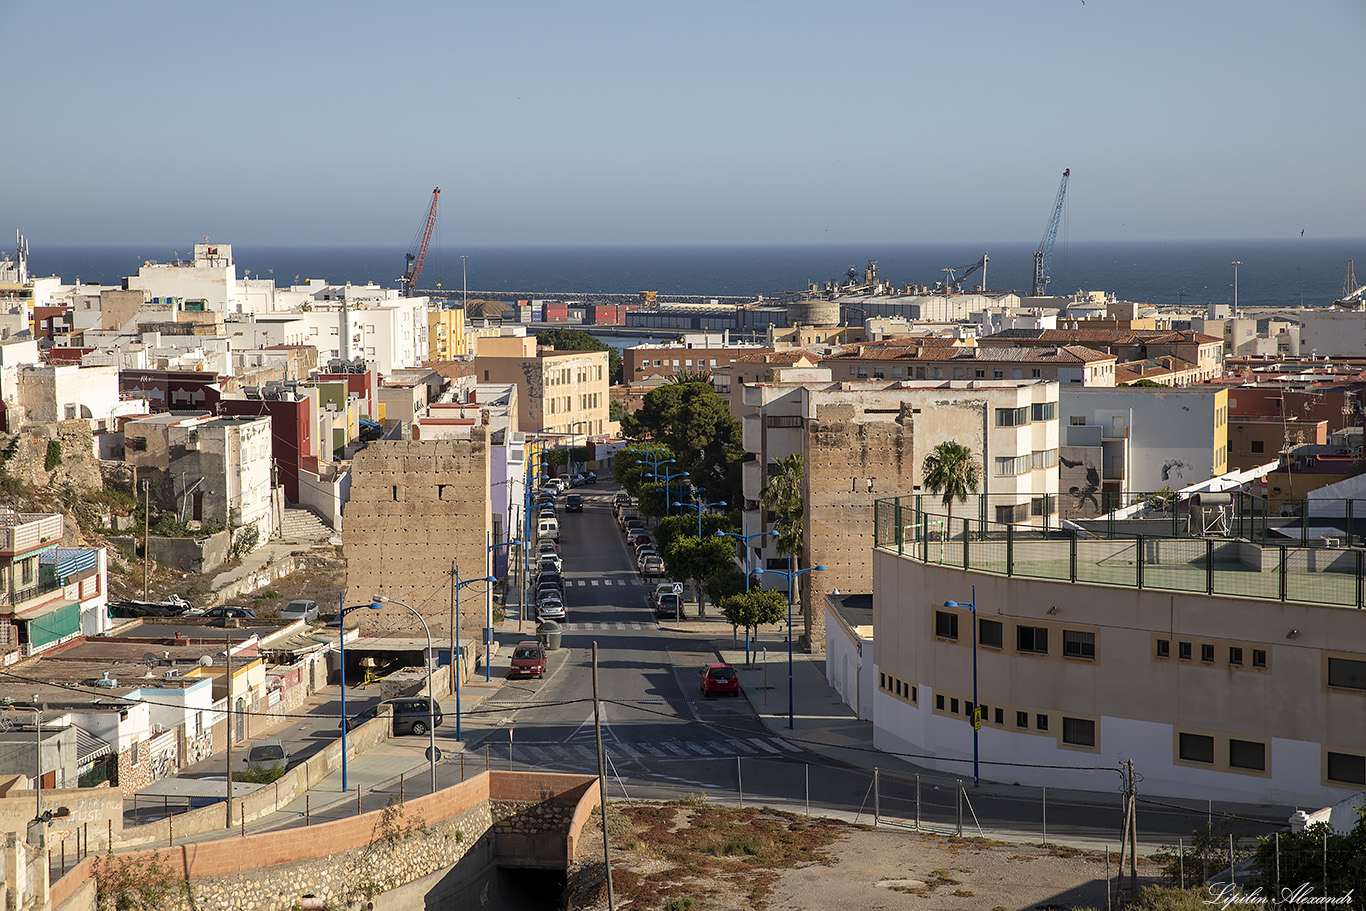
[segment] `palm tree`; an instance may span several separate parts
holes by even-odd
[[[922,460],[923,484],[933,493],[942,495],[942,501],[948,511],[948,518],[951,523],[954,498],[966,503],[968,493],[977,494],[980,475],[979,467],[968,447],[951,440],[939,444]]]
[[[803,461],[801,453],[794,453],[779,460],[776,464],[778,471],[769,478],[761,494],[761,503],[776,514],[776,529],[778,533],[776,545],[778,552],[787,555],[796,555],[800,553],[804,507],[802,495]]]

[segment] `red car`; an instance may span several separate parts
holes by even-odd
[[[703,695],[707,697],[718,694],[727,694],[738,697],[740,690],[739,677],[734,667],[725,663],[713,663],[702,668],[700,674],[700,688]]]
[[[538,640],[526,640],[517,644],[513,652],[509,676],[514,677],[526,676],[540,678],[544,676],[545,664],[545,655],[544,648]]]

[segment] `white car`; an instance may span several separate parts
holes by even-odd
[[[560,599],[552,597],[545,597],[539,601],[537,609],[538,620],[564,620],[566,615],[564,603]]]

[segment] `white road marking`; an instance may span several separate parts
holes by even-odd
[[[798,753],[803,752],[802,748],[791,743],[781,738],[771,738],[770,742],[776,743],[780,747],[788,751]]]
[[[779,750],[760,738],[748,738],[748,742],[753,744],[766,751],[775,754],[780,752]]]
[[[685,757],[689,754],[674,743],[670,741],[667,741],[661,744],[665,749],[681,757]]]

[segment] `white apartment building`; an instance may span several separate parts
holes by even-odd
[[[295,313],[303,330],[301,343],[317,347],[320,366],[335,360],[352,361],[361,358],[385,375],[399,369],[419,366],[428,356],[427,321],[427,297],[404,298],[394,295],[381,298],[312,303],[311,310]]]
[[[1059,488],[1065,500],[1064,511],[1075,518],[1105,513],[1106,494],[1117,494],[1114,505],[1122,505],[1126,494],[1152,492],[1168,486],[1174,490],[1223,474],[1228,470],[1228,388],[1218,386],[1150,388],[1125,387],[1107,388],[1064,387],[1059,399],[1060,420],[1063,432]]]
[[[771,531],[773,518],[761,505],[761,492],[782,458],[800,451],[804,469],[805,531],[800,566],[826,565],[827,571],[809,574],[801,595],[808,647],[819,651],[824,641],[825,595],[833,590],[865,592],[871,589],[872,503],[879,496],[922,493],[924,459],[938,444],[952,440],[968,447],[980,464],[979,491],[986,514],[955,512],[955,518],[1039,526],[1056,503],[1058,487],[1058,383],[1029,381],[770,383],[747,384],[741,388],[743,445],[757,459],[742,466],[744,536]],[[749,555],[749,567],[785,570],[789,562],[767,539],[756,539]],[[942,534],[961,535],[961,530],[941,528]],[[924,498],[936,499],[926,488]]]
[[[231,245],[205,242],[193,244],[193,256],[190,260],[171,263],[144,263],[136,275],[125,278],[125,287],[130,290],[141,290],[155,298],[179,298],[204,301],[206,309],[219,312],[239,312],[248,309],[244,290],[237,278],[237,268],[233,261]]]

